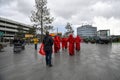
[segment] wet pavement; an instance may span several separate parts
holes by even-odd
[[[109,45],[103,44],[88,44],[82,43],[81,46],[81,50],[80,52],[76,52],[75,56],[69,56],[67,50],[62,50],[58,53],[57,54],[53,54],[53,60],[52,58],[53,63],[53,67],[46,67],[45,62],[45,57],[38,54],[38,51],[34,50],[34,45],[26,45],[26,49],[18,53],[13,53],[13,47],[8,46],[1,52],[0,53],[0,80],[120,80],[120,43],[108,44]],[[38,47],[39,49],[39,46]]]

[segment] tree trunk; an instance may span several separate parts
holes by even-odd
[[[43,8],[40,9],[42,9],[41,16],[41,43],[43,40]]]

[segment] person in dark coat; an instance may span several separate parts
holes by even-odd
[[[46,54],[46,65],[50,67],[52,67],[51,58],[52,60],[52,50],[53,40],[51,36],[50,37],[49,32],[46,32],[46,35],[43,40],[44,48],[44,50]]]
[[[21,41],[19,37],[15,37],[13,41],[14,47],[17,43],[21,44]]]

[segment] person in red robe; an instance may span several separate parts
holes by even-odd
[[[72,56],[74,55],[74,44],[75,40],[72,34],[70,34],[68,38],[69,46],[69,55]]]
[[[76,39],[75,37],[76,49],[78,51],[80,51],[80,44],[81,40],[80,36],[77,35]]]
[[[61,40],[60,36],[56,36],[58,37],[58,44],[59,48],[58,46],[58,50],[59,52],[61,47],[60,46]]]
[[[59,50],[59,41],[58,36],[55,36],[54,39],[54,51],[56,54]]]
[[[67,49],[68,43],[68,38],[67,37],[63,38],[65,39],[65,49]]]
[[[61,41],[62,43],[62,49],[66,48],[65,47],[65,37],[63,37]]]

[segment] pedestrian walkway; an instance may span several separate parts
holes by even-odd
[[[81,46],[81,50],[80,52],[76,52],[75,56],[69,56],[67,50],[62,50],[58,53],[53,55],[53,60],[52,58],[53,63],[53,67],[46,67],[45,61],[44,57],[38,54],[38,50],[34,50],[34,45],[26,45],[26,49],[18,53],[13,53],[13,47],[6,47],[3,52],[0,52],[0,80],[120,80],[120,44],[117,43],[113,44],[107,44],[109,45],[103,44],[88,44],[82,43]]]

